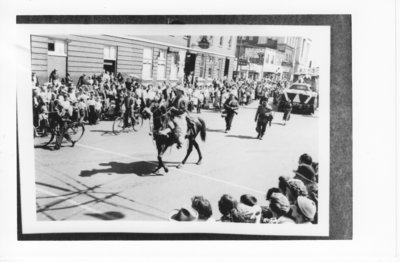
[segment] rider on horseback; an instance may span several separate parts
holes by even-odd
[[[185,91],[183,87],[178,84],[174,89],[176,95],[175,97],[168,107],[168,111],[170,116],[170,122],[169,120],[165,129],[160,131],[159,134],[167,136],[172,135],[176,141],[178,150],[181,147],[184,141],[188,134],[184,129],[184,123],[188,124],[188,122],[190,127],[191,126],[188,120],[187,111],[187,99],[185,96]]]

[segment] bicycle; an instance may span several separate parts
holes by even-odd
[[[125,126],[124,115],[125,114],[123,114],[115,119],[113,125],[113,132],[116,136],[122,132],[128,132],[132,129],[134,131],[138,131],[143,125],[143,117],[140,111],[136,109],[133,113],[133,116],[128,117],[128,124],[129,125]]]
[[[42,147],[46,147],[50,145],[54,141],[55,144],[55,139],[60,133],[60,129],[59,125],[48,125],[44,126],[33,127],[34,135],[34,148]],[[63,120],[67,123],[67,127],[63,136],[63,140],[68,134],[70,138],[73,145],[79,141],[82,137],[85,131],[84,124],[80,122],[76,122],[69,120]]]

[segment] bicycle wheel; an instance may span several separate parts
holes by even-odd
[[[117,135],[123,131],[124,127],[124,119],[122,117],[118,117],[114,120],[113,127],[113,132],[116,136]]]
[[[136,114],[134,118],[134,122],[132,126],[132,127],[134,131],[137,131],[142,127],[143,123],[143,119],[141,115],[142,114]]]
[[[43,147],[44,147],[50,144],[53,140],[55,136],[55,133],[50,130],[46,128],[39,130],[38,129],[34,127],[34,148]]]
[[[69,125],[66,131],[66,133],[74,143],[78,142],[82,137],[85,131],[85,128],[83,124],[79,122],[77,122]]]

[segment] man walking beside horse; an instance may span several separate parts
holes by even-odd
[[[163,155],[167,149],[169,147],[176,143],[178,148],[181,148],[184,141],[188,139],[189,143],[186,155],[184,159],[178,168],[182,167],[186,162],[194,146],[198,153],[199,157],[197,164],[201,164],[202,157],[200,149],[196,139],[197,135],[200,134],[201,139],[205,142],[206,134],[206,128],[205,123],[200,117],[189,117],[187,111],[187,99],[185,96],[185,89],[179,85],[174,88],[176,95],[172,101],[165,106],[163,105],[153,108],[152,112],[153,114],[153,124],[154,128],[153,135],[157,146],[158,156],[157,156],[159,164],[154,172],[157,172],[161,167],[168,173],[168,169],[164,164],[162,158]]]

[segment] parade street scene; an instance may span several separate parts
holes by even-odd
[[[36,204],[36,220],[41,221],[94,221],[105,220],[194,222],[203,221],[214,222],[282,224],[318,224],[319,100],[319,68],[313,59],[313,39],[301,36],[232,36],[188,35],[182,36],[44,35],[31,35],[32,98]]]

